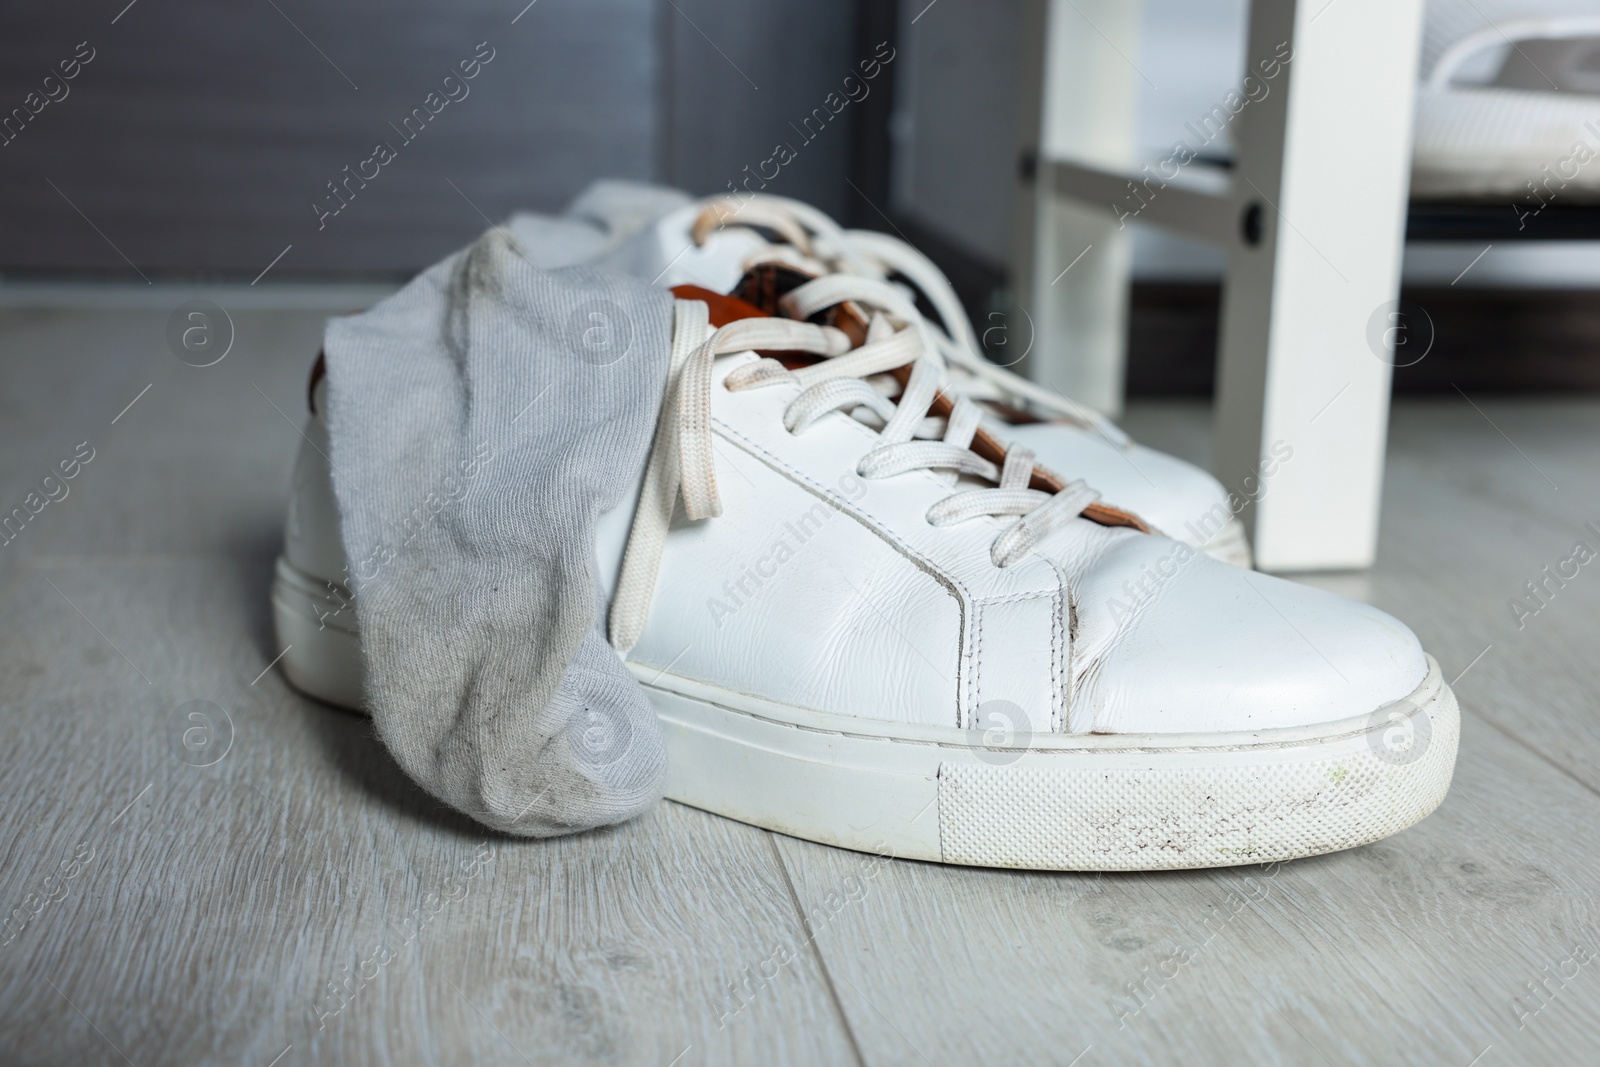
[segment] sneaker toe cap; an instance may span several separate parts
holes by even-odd
[[[1365,715],[1411,694],[1427,675],[1427,659],[1416,637],[1404,624],[1376,608],[1307,586],[1223,565],[1182,544],[1155,537],[1125,538],[1077,582],[1079,616],[1074,651],[1074,693],[1068,718],[1073,732],[1142,733],[1227,732],[1314,725]]]

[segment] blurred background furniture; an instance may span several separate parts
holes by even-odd
[[[1356,565],[1370,557],[1385,386],[1448,395],[1600,389],[1600,215],[1572,182],[1542,204],[1503,183],[1489,195],[1456,185],[1473,129],[1488,135],[1506,124],[1450,122],[1484,94],[1543,115],[1595,113],[1597,64],[1576,24],[1593,0],[1430,0],[1420,48],[1398,9],[1349,0],[1246,4],[1244,0],[985,0],[818,0],[804,5],[678,0],[384,6],[361,0],[323,9],[289,0],[219,12],[195,0],[113,5],[94,19],[41,0],[21,0],[0,14],[0,114],[11,117],[0,158],[0,298],[35,300],[54,281],[128,283],[201,281],[395,284],[514,209],[557,210],[594,174],[649,179],[708,194],[747,181],[780,140],[799,149],[766,189],[813,202],[851,224],[897,232],[928,252],[957,284],[990,354],[1114,411],[1128,395],[1218,398],[1222,413],[1216,472],[1232,490],[1278,438],[1297,449],[1253,513],[1259,558],[1269,567]],[[1416,179],[1400,281],[1420,323],[1390,322],[1377,336],[1414,338],[1428,358],[1385,368],[1354,308],[1385,318],[1401,221],[1392,186],[1403,179],[1404,78],[1421,54]],[[374,181],[343,185],[462,59],[482,48],[495,59]],[[1167,158],[1192,125],[1215,133],[1174,179],[1136,193],[1104,176]],[[1283,40],[1295,55],[1234,117],[1224,102]],[[883,44],[889,56],[866,95],[833,114],[824,103]],[[93,53],[63,96],[29,115],[28,95],[77,52]],[[356,195],[320,229],[316,208],[336,181]],[[1112,230],[1113,205],[1141,203],[1125,230]],[[1390,189],[1379,210],[1358,207],[1358,192]],[[1053,237],[1021,256],[1039,221]],[[1052,190],[1090,196],[1089,214]],[[1245,234],[1250,210],[1258,207],[1259,244]],[[1279,149],[1284,129],[1315,130]]]
[[[1216,473],[1242,500],[1259,567],[1275,570],[1363,568],[1375,557],[1393,347],[1399,331],[1387,315],[1398,306],[1420,0],[1342,0],[1324,7],[1287,0],[1255,0],[1250,8],[1245,57],[1235,88],[1178,134],[1188,150],[1147,162],[1134,158],[1138,83],[1163,74],[1138,68],[1139,5],[1118,0],[1040,0],[1034,5],[1038,114],[1024,112],[1025,159],[1013,267],[1018,301],[1030,311],[1039,332],[1030,368],[1034,376],[1095,407],[1116,411],[1122,403],[1130,243],[1127,220],[1132,217],[1220,246],[1227,256],[1218,362]],[[1204,155],[1223,128],[1231,128],[1233,152],[1225,168]],[[1293,460],[1274,464],[1273,452],[1288,447]]]

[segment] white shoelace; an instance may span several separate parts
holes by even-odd
[[[755,194],[747,199],[713,198],[706,201],[692,234],[702,244],[721,226],[763,227],[779,234],[789,245],[775,245],[747,260],[746,268],[764,261],[781,262],[815,274],[841,273],[885,281],[894,273],[909,279],[933,306],[944,328],[928,324],[933,344],[949,364],[966,373],[949,384],[958,392],[974,400],[1015,401],[1019,406],[1096,430],[1117,447],[1126,448],[1132,443],[1124,431],[1102,413],[1037,384],[989,361],[983,354],[957,295],[944,274],[918,250],[893,236],[871,231],[842,229],[825,214],[801,202],[768,194]]]
[[[1018,445],[1009,448],[1000,467],[970,449],[982,416],[974,402],[958,397],[945,419],[929,417],[945,375],[938,347],[929,347],[930,328],[901,291],[878,279],[831,274],[798,287],[784,298],[791,313],[802,319],[819,310],[848,300],[869,314],[866,340],[856,348],[842,330],[786,318],[745,318],[711,331],[706,303],[676,300],[668,386],[608,621],[611,644],[624,654],[636,644],[649,614],[671,518],[680,494],[689,520],[711,519],[723,512],[715,477],[711,407],[714,363],[718,357],[757,350],[798,351],[822,357],[817,363],[792,371],[773,358],[763,358],[734,369],[723,381],[729,391],[785,384],[801,387],[783,413],[785,428],[797,435],[831,412],[867,414],[861,421],[881,424],[878,445],[862,458],[855,473],[870,481],[921,469],[945,472],[953,491],[930,508],[925,520],[938,527],[981,517],[1018,517],[991,544],[991,562],[1005,568],[1023,558],[1045,535],[1083,513],[1100,495],[1078,480],[1053,493],[1031,488],[1034,454]],[[912,373],[897,402],[886,397],[866,379],[910,365]],[[956,482],[962,473],[996,483],[994,488],[961,488]]]

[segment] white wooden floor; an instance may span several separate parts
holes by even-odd
[[[0,311],[0,511],[17,507],[82,442],[94,457],[0,553],[0,910],[0,1064],[671,1064],[742,1063],[1309,1064],[1555,1065],[1600,1063],[1600,563],[1589,564],[1520,625],[1507,603],[1600,529],[1600,401],[1437,400],[1396,405],[1380,563],[1372,574],[1318,579],[1408,620],[1457,684],[1466,720],[1456,784],[1439,813],[1382,844],[1276,868],[1100,877],[988,871],[866,857],[777,836],[670,803],[623,829],[539,844],[489,837],[412,789],[360,721],[296,696],[277,673],[265,602],[310,359],[326,312],[234,310],[237,343],[218,365],[197,369],[174,358],[166,343],[167,310]],[[1207,415],[1195,406],[1139,404],[1125,422],[1136,437],[1181,453],[1202,453]]]

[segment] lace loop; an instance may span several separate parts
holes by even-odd
[[[993,541],[990,557],[997,567],[1020,561],[1047,533],[1076,517],[1099,496],[1080,481],[1053,495],[1030,487],[1035,459],[1028,449],[1012,446],[1000,467],[970,450],[982,413],[967,399],[957,399],[944,420],[929,417],[942,389],[945,367],[927,325],[899,292],[879,280],[840,275],[797,288],[796,313],[818,300],[853,302],[868,312],[867,340],[854,350],[842,330],[791,319],[767,318],[736,320],[710,333],[708,308],[698,301],[676,301],[668,387],[608,623],[612,645],[624,654],[635,645],[647,620],[673,510],[679,497],[691,522],[716,517],[723,512],[715,475],[711,405],[716,357],[762,349],[809,353],[822,358],[796,372],[767,357],[733,370],[724,381],[731,391],[785,383],[800,390],[784,409],[784,426],[798,434],[827,414],[866,411],[880,422],[879,443],[858,462],[858,474],[875,480],[926,469],[953,485],[960,476],[990,480],[997,487],[956,491],[929,509],[928,522],[941,526],[974,518],[1018,516]],[[897,400],[884,396],[866,378],[909,365],[912,370]]]

